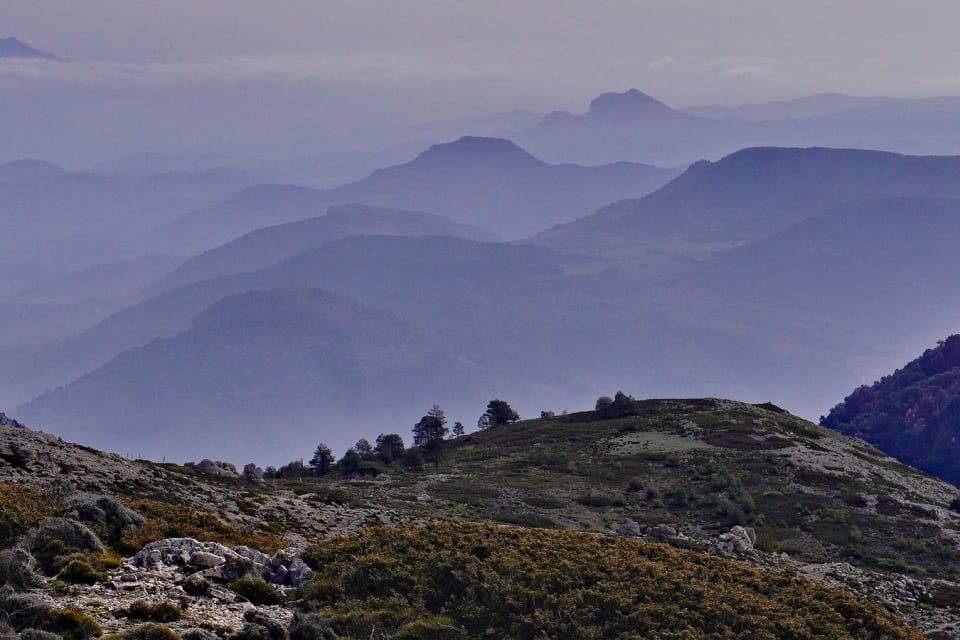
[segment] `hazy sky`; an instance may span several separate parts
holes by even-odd
[[[332,131],[358,125],[450,118],[513,109],[584,111],[592,96],[637,87],[675,106],[730,104],[788,98],[824,91],[840,91],[857,95],[960,95],[960,3],[955,0],[790,0],[548,0],[0,0],[0,36],[11,35],[73,61],[70,65],[6,62],[0,66],[0,97],[40,90],[97,94],[100,109],[111,109],[132,121],[158,110],[190,111],[185,105],[203,103],[219,112],[236,103],[236,123],[260,108],[274,121]],[[315,121],[305,122],[303,111],[316,109]]]
[[[854,0],[643,0],[544,1],[520,0],[268,0],[4,0],[0,5],[0,24],[8,33],[73,60],[156,65],[150,72],[172,83],[177,75],[216,73],[217,65],[226,65],[225,77],[304,81],[390,82],[396,76],[421,84],[435,82],[440,94],[468,79],[494,93],[498,102],[515,95],[516,106],[581,108],[597,92],[637,86],[676,105],[757,100],[828,90],[865,94],[922,95],[960,93],[959,3],[954,0]]]

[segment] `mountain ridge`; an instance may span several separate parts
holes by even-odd
[[[640,199],[623,200],[573,222],[544,231],[533,238],[535,242],[565,246],[575,241],[575,236],[596,236],[623,241],[629,238],[685,237],[739,241],[748,240],[777,231],[832,204],[868,196],[894,195],[934,197],[954,197],[960,194],[957,183],[960,178],[960,156],[912,156],[888,152],[850,149],[755,147],[733,153],[716,162],[704,161],[694,163],[682,174],[660,189]],[[792,210],[792,217],[766,225],[760,216],[777,209]],[[742,226],[744,220],[752,218],[760,223],[750,228]]]
[[[324,191],[289,185],[260,185],[210,207],[189,213],[151,235],[145,240],[153,250],[199,252],[230,241],[258,228],[321,215],[329,206],[351,203],[380,207],[427,212],[449,218],[455,222],[479,227],[504,238],[516,239],[632,194],[641,195],[657,188],[676,175],[677,171],[634,163],[617,163],[601,166],[550,164],[539,160],[514,143],[505,139],[465,136],[455,141],[433,145],[410,161],[377,170],[364,179]],[[196,239],[187,245],[184,238]]]

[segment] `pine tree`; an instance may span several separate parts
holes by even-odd
[[[316,474],[321,476],[326,474],[334,460],[333,452],[325,443],[320,443],[317,447],[313,457],[309,462],[310,466],[314,468]]]

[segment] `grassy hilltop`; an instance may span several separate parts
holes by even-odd
[[[255,547],[268,554],[294,544],[315,573],[301,588],[263,600],[238,587],[242,595],[294,631],[306,615],[319,615],[326,637],[355,638],[921,638],[902,618],[934,637],[948,637],[960,619],[955,566],[960,516],[949,509],[959,490],[894,461],[867,445],[797,418],[775,407],[711,399],[634,401],[626,411],[586,412],[515,422],[444,441],[438,460],[417,468],[406,460],[364,462],[361,473],[349,475],[336,466],[326,476],[270,479],[264,484],[202,474],[195,467],[126,460],[21,428],[5,427],[0,456],[0,543],[10,548],[48,517],[70,514],[71,495],[81,492],[112,496],[144,519],[140,524],[120,529],[91,524],[106,546],[98,551],[61,547],[37,551],[45,578],[31,590],[64,600],[108,631],[130,635],[137,624],[95,586],[64,586],[63,571],[72,560],[82,560],[105,579],[118,562],[152,540],[180,536]],[[165,623],[187,639],[202,607],[226,606],[208,594],[183,607],[180,620]],[[737,525],[756,530],[755,544],[734,554],[716,542]],[[242,638],[250,625],[235,617],[210,629],[220,637]],[[150,602],[176,601],[173,594],[157,594]],[[129,594],[111,594],[130,611]]]

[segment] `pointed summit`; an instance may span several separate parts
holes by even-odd
[[[602,94],[593,100],[590,104],[588,116],[600,119],[614,121],[630,121],[642,118],[661,117],[684,117],[680,113],[673,110],[662,102],[636,89],[631,89],[622,93],[611,92]]]
[[[28,59],[43,59],[57,61],[62,60],[54,55],[34,48],[27,44],[13,37],[8,37],[4,39],[0,38],[0,59],[5,58]]]

